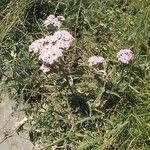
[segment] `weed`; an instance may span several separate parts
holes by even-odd
[[[133,150],[150,149],[150,130],[149,126],[150,116],[150,90],[149,86],[150,78],[149,68],[150,52],[149,36],[150,26],[150,0],[137,1],[125,0],[82,0],[78,1],[74,0],[43,0],[39,1],[35,0],[10,0],[7,5],[4,2],[1,8],[0,39],[1,43],[0,62],[0,75],[6,75],[8,88],[15,88],[17,93],[17,100],[24,100],[24,109],[28,115],[33,115],[34,119],[30,136],[33,143],[38,141],[43,147],[43,149],[48,149],[52,148],[66,150],[83,149],[96,150]],[[71,31],[76,40],[73,46],[65,52],[63,60],[63,69],[58,65],[54,70],[52,74],[44,74],[39,71],[39,67],[40,63],[36,55],[28,53],[28,47],[33,40],[44,37],[53,33],[54,29],[45,29],[42,22],[50,14],[61,15],[66,18],[63,28]],[[116,58],[116,54],[119,50],[124,48],[128,48],[132,50],[134,54],[134,60],[125,66],[121,65]],[[102,55],[107,61],[107,65],[102,69],[93,69],[88,66],[88,58],[94,55]]]

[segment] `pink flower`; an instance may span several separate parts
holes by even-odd
[[[75,39],[69,32],[65,30],[60,30],[62,31],[58,31],[54,33],[54,38],[57,39],[56,45],[61,48],[64,49],[68,49],[71,45]]]
[[[46,19],[46,21],[45,19],[43,23],[45,27],[46,27],[51,24],[53,24],[53,22],[55,18],[55,16],[53,15],[49,15]]]
[[[62,30],[55,32],[54,35],[58,41],[60,39],[66,41],[72,41],[73,43],[74,39],[73,37],[68,31],[64,30]]]
[[[53,25],[52,26],[60,28],[61,24],[61,22],[65,20],[66,19],[62,16],[55,17],[54,15],[49,15],[46,19],[46,21],[45,19],[43,23],[45,27],[48,27],[49,25]]]
[[[52,65],[54,62],[58,61],[59,58],[63,56],[63,50],[54,45],[55,46],[48,45],[47,44],[41,52],[39,58],[41,60],[45,63]]]
[[[42,39],[35,40],[34,43],[33,41],[29,47],[29,52],[39,53],[42,49],[45,41],[42,37]]]
[[[67,49],[71,46],[71,42],[69,41],[58,40],[56,43],[56,47],[57,46],[62,49]]]
[[[44,45],[42,49],[39,53],[40,55],[39,54],[39,59],[43,61],[45,63],[51,65],[56,62],[57,62],[59,58],[63,56],[63,49],[65,49],[69,48],[74,40],[73,36],[67,31],[63,30],[62,31],[58,31],[53,34],[55,35],[46,36],[44,40],[45,41]]]
[[[101,56],[93,56],[89,58],[88,63],[89,61],[89,66],[94,66],[98,64],[103,64],[105,61],[103,57]]]
[[[56,32],[52,35],[47,36],[44,38],[37,40],[34,41],[29,47],[29,52],[39,53],[39,61],[40,59],[43,63],[39,70],[41,70],[45,73],[49,72],[50,70],[51,65],[52,65],[59,60],[59,58],[63,57],[63,55],[64,49],[68,49],[71,45],[74,40],[75,40],[74,38],[68,31],[62,30],[63,31],[58,31]],[[49,16],[49,21],[51,21],[54,17],[55,16]],[[56,20],[57,21],[59,19],[63,20],[63,18],[61,17],[58,17]]]
[[[53,35],[48,35],[50,36],[46,36],[44,39],[46,44],[50,44],[54,45],[57,40]]]
[[[63,30],[64,31],[58,31],[54,33],[54,35],[47,36],[44,38],[37,40],[34,41],[29,47],[29,51],[31,52],[38,53],[39,55],[39,59],[43,61],[43,62],[48,64],[52,64],[58,60],[59,58],[63,56],[63,49],[68,49],[71,45],[74,40],[73,36],[67,31]]]
[[[50,66],[48,64],[44,63],[43,63],[40,68],[40,69],[43,73],[47,73],[50,72]]]
[[[60,28],[61,24],[61,22],[57,19],[59,18],[55,18],[53,21],[53,24],[51,24],[55,27],[56,27]]]
[[[129,49],[121,49],[117,54],[118,61],[120,61],[122,63],[127,64],[131,61],[133,60],[134,56],[133,52]]]

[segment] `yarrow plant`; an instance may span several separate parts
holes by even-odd
[[[40,59],[43,63],[39,70],[41,70],[45,73],[49,72],[50,70],[51,65],[52,65],[56,62],[57,62],[59,58],[63,57],[63,54],[64,50],[70,48],[70,47],[75,39],[68,31],[64,30],[58,30],[52,35],[47,36],[43,38],[33,41],[29,47],[29,52],[31,52],[39,54],[39,61]],[[54,15],[50,15],[47,20],[45,24],[46,25],[48,25],[52,23],[54,21],[52,20],[53,18],[56,22],[56,17],[55,19]],[[64,17],[62,16],[58,16],[57,19],[64,20]]]
[[[90,67],[93,66],[95,66],[99,64],[103,64],[105,61],[105,59],[101,56],[93,56],[89,58],[88,62]]]
[[[133,52],[129,49],[121,49],[117,54],[118,61],[124,64],[129,64],[129,62],[133,60],[134,56]]]
[[[64,50],[70,48],[70,47],[75,39],[68,31],[64,30],[57,30],[53,35],[49,35],[43,38],[33,41],[29,47],[29,52],[33,52],[39,54],[39,61],[40,59],[43,63],[39,70],[41,70],[45,73],[49,72],[52,65],[59,60],[59,58],[63,57]],[[129,49],[121,49],[117,54],[118,61],[124,64],[128,64],[129,62],[133,60],[134,56],[133,52]],[[56,17],[53,15],[49,15],[45,21],[44,22],[44,26],[47,27],[52,24],[55,28],[56,27],[60,28],[61,24],[61,21],[63,21],[66,19],[62,16],[58,16]],[[88,60],[89,66],[92,67],[96,66],[100,64],[104,64],[105,63],[105,59],[101,56],[91,56]]]
[[[46,63],[43,63],[40,68],[40,70],[44,73],[50,72],[50,65]]]
[[[32,43],[29,47],[29,52],[40,53],[40,52],[43,48],[43,46],[45,41],[46,40],[42,38],[42,39],[35,40],[33,43],[32,41]]]
[[[53,25],[52,26],[60,28],[60,27],[62,23],[63,20],[64,22],[65,18],[63,16],[59,16],[55,17],[54,15],[49,15],[46,19],[46,21],[45,19],[43,23],[45,27],[48,27],[49,25]]]

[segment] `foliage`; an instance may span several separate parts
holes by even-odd
[[[150,39],[149,35],[150,27],[150,0],[140,0],[134,1],[128,0],[82,0],[78,1],[74,0],[43,0],[39,1],[35,0],[12,0],[2,7],[0,30],[1,51],[0,54],[0,73],[7,76],[7,85],[11,88],[16,88],[17,100],[22,100],[24,103],[24,109],[28,115],[33,115],[34,119],[30,133],[31,141],[38,142],[46,149],[55,148],[69,150],[79,149],[82,150],[86,149],[93,150],[133,150],[142,149],[146,150],[150,149],[150,130],[149,126],[150,116],[150,90],[149,86],[150,78],[149,68],[150,52]],[[41,22],[50,14],[63,15],[66,19],[63,28],[69,30],[77,40],[70,49],[66,51],[62,65],[64,69],[63,71],[57,66],[52,74],[44,74],[39,71],[39,64],[37,56],[28,53],[28,46],[34,40],[53,33],[53,29],[46,30]],[[135,55],[134,61],[127,65],[123,66],[118,63],[116,57],[116,53],[123,48],[131,48]],[[108,61],[104,68],[93,69],[88,66],[88,58],[94,55],[101,55]],[[74,94],[71,93],[68,84],[72,87]],[[8,75],[4,74],[9,71]],[[64,76],[64,72],[67,78]]]

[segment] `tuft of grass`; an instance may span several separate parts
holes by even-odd
[[[35,2],[35,0],[13,0],[15,1],[10,1],[7,6],[5,10],[4,8],[4,12],[3,10],[1,15],[2,17],[2,19],[0,25],[0,33],[1,31],[0,38],[1,43],[7,35],[11,33],[9,32],[16,27],[15,26],[19,23],[19,24],[23,24],[23,18],[22,18],[25,14],[25,12],[28,8],[29,7],[33,5],[33,2]]]

